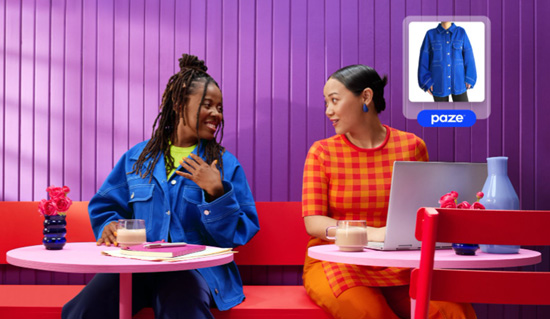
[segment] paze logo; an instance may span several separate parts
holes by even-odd
[[[462,123],[464,119],[464,116],[460,114],[456,115],[457,114],[441,114],[443,115],[432,114],[431,117],[431,125],[438,122],[447,123]]]
[[[473,125],[476,120],[476,116],[474,112],[470,110],[422,110],[418,115],[417,119],[420,125],[424,127],[469,127]]]

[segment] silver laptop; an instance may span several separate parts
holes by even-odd
[[[454,190],[459,194],[458,202],[467,201],[471,204],[476,201],[476,193],[482,189],[487,176],[487,163],[423,162],[395,161],[394,165],[390,192],[385,242],[369,242],[367,248],[382,250],[411,250],[420,249],[421,244],[415,237],[416,211],[421,207],[439,207],[439,200],[441,196]],[[451,243],[438,243],[437,248],[451,248]]]

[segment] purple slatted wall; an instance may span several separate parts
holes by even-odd
[[[210,72],[221,85],[224,96],[225,120],[224,146],[240,158],[257,201],[300,201],[302,167],[307,150],[314,141],[332,135],[334,131],[325,118],[321,91],[326,77],[341,66],[357,63],[371,65],[390,79],[386,92],[388,108],[381,116],[383,123],[418,134],[426,141],[432,160],[484,162],[487,156],[509,156],[509,175],[520,196],[522,209],[550,209],[545,199],[550,193],[550,167],[546,163],[549,156],[550,113],[545,110],[546,92],[550,91],[548,52],[550,41],[544,30],[550,29],[550,2],[543,0],[394,0],[390,1],[360,0],[162,0],[96,0],[76,1],[0,0],[0,175],[0,200],[39,200],[45,196],[45,187],[51,184],[71,186],[74,200],[89,200],[123,152],[149,136],[167,78],[178,69],[176,58],[186,51],[206,60]],[[485,15],[491,19],[491,81],[492,113],[488,120],[480,120],[471,128],[425,129],[402,116],[402,21],[407,15]],[[480,318],[542,318],[550,315],[547,308],[479,306]],[[21,271],[22,282],[73,281],[62,274]],[[550,270],[550,262],[546,256],[537,269]],[[2,282],[12,282],[9,268],[3,273]]]

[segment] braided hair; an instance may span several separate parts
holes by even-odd
[[[181,117],[185,126],[188,122],[186,111],[190,95],[195,93],[198,83],[205,83],[197,113],[196,129],[198,144],[197,155],[203,149],[208,165],[217,160],[217,167],[223,172],[223,166],[222,155],[225,150],[220,144],[223,137],[224,122],[222,117],[221,125],[211,140],[201,140],[198,134],[200,121],[199,116],[208,86],[211,82],[219,88],[218,84],[207,72],[207,67],[204,62],[193,55],[183,54],[179,61],[180,71],[171,76],[162,97],[160,112],[154,121],[152,136],[134,165],[132,173],[139,173],[141,178],[149,176],[151,181],[153,171],[161,155],[165,158],[167,176],[176,167],[173,159],[170,155],[170,141],[176,137],[176,130]],[[145,169],[144,165],[149,159],[153,160]],[[221,133],[220,142],[217,142],[218,133]]]
[[[371,88],[373,92],[373,100],[377,114],[386,109],[386,102],[384,98],[384,88],[387,83],[387,78],[386,74],[382,79],[380,76],[373,68],[360,64],[356,65],[352,65],[339,69],[328,78],[337,80],[341,83],[356,96],[360,96],[365,88]]]

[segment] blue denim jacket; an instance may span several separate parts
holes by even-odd
[[[147,241],[168,240],[169,236],[172,241],[223,247],[235,247],[247,243],[260,229],[254,200],[242,168],[235,157],[227,151],[223,154],[224,177],[222,183],[226,194],[211,202],[206,202],[203,190],[194,182],[174,173],[167,181],[164,157],[160,157],[155,167],[151,182],[149,176],[142,178],[137,174],[129,174],[147,142],[147,140],[133,147],[123,155],[89,204],[89,213],[94,234],[98,238],[107,224],[118,219],[136,218],[145,220]],[[217,306],[221,310],[226,310],[242,302],[244,298],[241,279],[236,264],[232,263],[198,270],[207,282]]]
[[[418,81],[421,88],[426,91],[433,86],[433,96],[444,97],[451,94],[458,95],[467,91],[466,83],[470,84],[472,89],[476,82],[477,78],[475,62],[471,45],[467,35],[464,29],[453,24],[447,31],[440,24],[434,29],[429,30],[426,34],[421,48],[420,55],[418,73]]]

